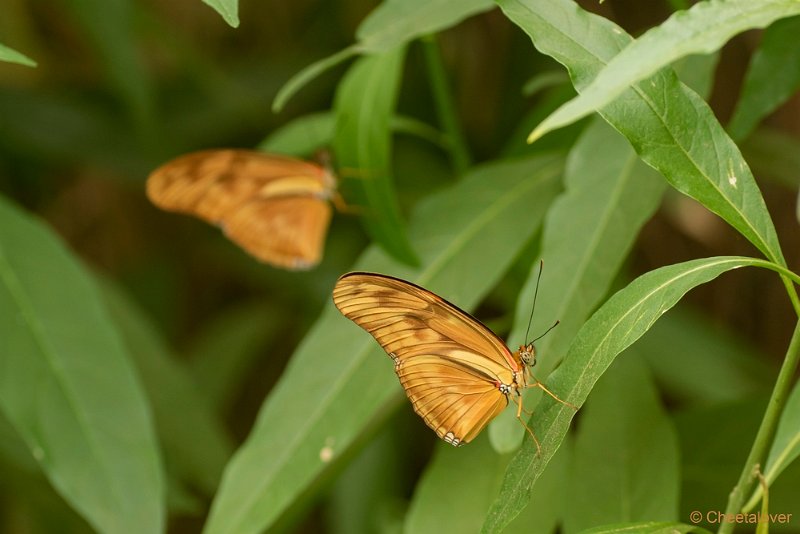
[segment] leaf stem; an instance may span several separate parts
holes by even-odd
[[[448,138],[448,146],[452,165],[458,174],[463,174],[470,166],[470,157],[462,127],[456,113],[455,108],[438,44],[434,35],[429,35],[421,38],[425,57],[428,74],[440,124]]]
[[[762,464],[775,434],[778,421],[786,402],[793,381],[793,377],[800,361],[800,321],[796,326],[788,349],[765,413],[752,447],[744,466],[738,482],[731,492],[725,514],[736,514],[741,510],[744,500],[751,492],[755,480],[754,469],[757,464]],[[731,522],[722,522],[718,531],[719,534],[732,533],[735,523]],[[793,302],[798,300],[794,288],[790,288],[789,294],[794,296]]]

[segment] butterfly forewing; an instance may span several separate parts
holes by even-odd
[[[369,273],[350,273],[340,278],[334,290],[334,302],[342,313],[370,333],[394,360],[396,372],[415,410],[440,437],[455,445],[468,442],[508,404],[508,397],[499,390],[499,384],[511,384],[518,368],[505,344],[493,333],[473,317],[436,295],[416,285],[388,276]]]
[[[191,214],[221,227],[231,239],[261,261],[291,269],[309,268],[319,261],[332,211],[327,200],[331,195],[334,186],[332,176],[322,167],[296,159],[254,151],[229,149],[202,151],[182,156],[165,164],[151,174],[147,182],[147,194],[151,201],[161,209]]]

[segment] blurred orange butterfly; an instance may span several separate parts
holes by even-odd
[[[534,439],[538,450],[540,446],[537,438],[521,418],[522,407],[521,390],[531,387],[538,387],[558,401],[573,407],[560,399],[530,374],[530,366],[535,365],[535,348],[532,341],[512,353],[501,339],[474,317],[433,293],[412,283],[386,275],[353,271],[338,279],[333,292],[334,303],[342,313],[372,335],[392,359],[399,379],[417,414],[447,443],[457,446],[470,442],[496,416],[505,409],[511,398],[517,405],[517,417]]]
[[[221,227],[226,236],[260,261],[289,270],[300,270],[312,268],[319,263],[332,213],[329,201],[335,195],[336,181],[332,173],[323,166],[289,157],[242,149],[223,149],[196,152],[181,156],[163,165],[150,174],[146,186],[147,196],[155,205],[164,210],[191,214]]]

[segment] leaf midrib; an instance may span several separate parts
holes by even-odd
[[[775,256],[773,251],[767,246],[766,242],[759,232],[753,227],[748,218],[743,216],[742,211],[725,196],[717,185],[705,172],[688,153],[682,144],[679,144],[668,122],[665,122],[661,114],[655,112],[655,108],[652,100],[646,97],[640,87],[640,82],[630,87],[651,110],[675,144],[699,173],[721,196],[759,240],[762,246],[756,245],[762,252],[768,251],[770,260],[785,266],[785,261],[779,256]],[[608,63],[586,48],[580,42],[573,39],[571,35],[565,33],[559,28],[540,16],[519,0],[515,0],[533,16],[541,20],[557,33],[573,43],[595,59],[601,66],[606,66]],[[679,88],[691,90],[678,80]],[[602,116],[607,115],[601,110],[597,110]]]

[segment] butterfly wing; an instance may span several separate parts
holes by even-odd
[[[292,270],[308,269],[319,263],[324,246],[324,242],[332,212],[330,204],[315,197],[297,197],[292,196],[261,199],[247,203],[239,210],[231,214],[221,225],[226,236],[261,261],[280,267]]]
[[[340,278],[334,290],[334,302],[343,314],[369,332],[381,345],[394,361],[397,374],[415,410],[442,439],[454,445],[469,442],[508,404],[508,397],[498,389],[500,384],[512,384],[517,366],[505,344],[475,318],[438,296],[409,282],[383,275],[356,272],[347,274]]]
[[[185,155],[169,162],[152,173],[147,182],[147,195],[154,204],[165,210],[191,214],[222,227],[228,237],[261,261],[289,269],[309,268],[319,262],[331,214],[328,200],[334,186],[332,176],[322,167],[296,159],[247,150],[208,150]]]

